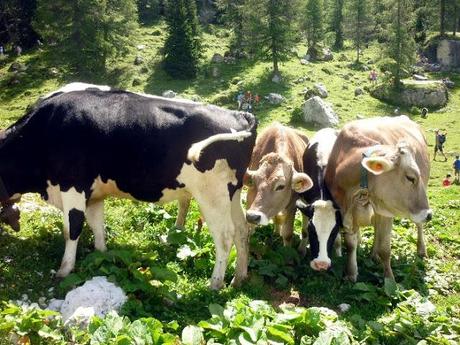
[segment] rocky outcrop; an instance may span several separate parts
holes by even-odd
[[[331,105],[323,100],[319,96],[315,96],[307,100],[304,104],[302,108],[304,121],[308,123],[313,123],[322,127],[332,127],[337,126],[339,122],[337,114],[333,110]]]
[[[439,43],[436,53],[437,60],[440,65],[442,69],[447,70],[460,68],[460,41],[443,39]]]
[[[409,107],[414,106],[432,108],[439,108],[445,106],[448,100],[448,94],[446,86],[440,81],[423,81],[405,80],[402,84],[402,89],[398,92],[390,88],[386,85],[381,85],[371,91],[371,96],[390,103]]]

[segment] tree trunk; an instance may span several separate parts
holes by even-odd
[[[445,0],[440,0],[440,34],[441,36],[445,36]]]

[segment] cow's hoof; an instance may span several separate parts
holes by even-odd
[[[211,278],[210,287],[211,290],[215,290],[216,291],[222,289],[224,287],[224,283],[223,279],[219,279]]]
[[[349,281],[353,283],[356,283],[357,279],[357,274],[347,274],[344,278],[345,281]]]
[[[247,275],[245,276],[237,276],[235,275],[232,280],[231,282],[231,286],[235,288],[237,288],[241,286],[243,282],[247,279]]]
[[[70,269],[68,268],[60,268],[56,273],[56,278],[64,278],[69,275],[72,270],[70,267]]]
[[[422,249],[424,250],[418,250],[417,254],[418,254],[419,257],[423,258],[427,258],[428,256],[426,249]]]
[[[95,249],[101,252],[106,252],[107,250],[107,248],[105,244],[101,245],[99,245],[95,244]]]

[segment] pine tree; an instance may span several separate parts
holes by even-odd
[[[200,31],[196,11],[196,5],[194,0],[169,0],[167,3],[166,14],[168,29],[168,35],[164,47],[164,68],[167,73],[175,78],[183,79],[192,78],[196,76],[198,69],[199,60],[201,55],[201,49]]]
[[[360,63],[360,56],[369,32],[370,30],[369,9],[369,5],[367,0],[350,0],[348,7],[348,16],[349,30],[352,41],[356,50],[356,63]]]
[[[130,33],[134,31],[137,25],[137,16],[135,0],[109,0],[105,1],[87,0],[74,1],[60,0],[38,0],[36,16],[34,26],[47,42],[55,42],[59,50],[66,55],[66,61],[80,74],[90,79],[94,79],[106,70],[106,64],[108,60],[126,53],[131,44]]]
[[[411,14],[412,8],[411,0],[392,0],[390,4],[392,10],[391,13],[391,18],[392,24],[387,47],[387,55],[395,61],[395,66],[391,72],[394,79],[394,84],[398,89],[403,75],[403,71],[409,69],[411,65],[415,62],[416,45],[411,30]]]
[[[335,33],[335,38],[333,48],[337,50],[343,49],[344,42],[343,19],[343,14],[344,0],[334,0],[333,3],[332,14],[330,26],[331,30]]]
[[[446,0],[440,0],[440,34],[441,36],[445,36],[446,30]]]
[[[4,45],[9,43],[12,45],[19,45],[28,48],[36,44],[36,41],[38,37],[32,26],[32,21],[36,8],[37,0],[0,0],[0,42]]]
[[[296,42],[297,38],[295,27],[295,18],[296,0],[247,0],[246,4],[245,19],[248,31],[249,43],[256,54],[268,58],[272,61],[273,65],[274,74],[279,76],[279,62],[286,60],[290,56],[292,48]]]
[[[137,0],[137,5],[139,20],[142,24],[151,24],[160,18],[161,11],[162,5],[162,0]]]
[[[218,9],[222,12],[222,18],[224,22],[233,32],[233,36],[230,45],[230,50],[238,50],[242,52],[245,38],[244,27],[244,20],[245,0],[217,0],[216,4]]]
[[[307,37],[307,44],[309,48],[309,53],[315,60],[317,53],[317,45],[320,43],[324,36],[323,21],[322,4],[322,0],[308,0],[306,7],[305,26]]]

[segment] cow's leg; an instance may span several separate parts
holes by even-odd
[[[235,232],[235,225],[233,224],[232,213],[232,206],[227,193],[222,195],[217,200],[203,195],[198,195],[195,197],[200,207],[201,212],[204,217],[214,241],[216,248],[216,255],[215,264],[211,279],[210,288],[216,290],[222,288],[224,285],[224,277],[227,265],[228,257],[234,240]]]
[[[339,231],[335,240],[334,245],[335,252],[337,257],[342,257],[342,237]]]
[[[423,228],[423,224],[421,223],[416,223],[417,231],[417,252],[420,257],[427,257],[427,252],[426,248],[424,235]]]
[[[79,193],[73,187],[65,192],[61,192],[62,204],[64,218],[63,219],[63,229],[65,241],[65,250],[61,265],[56,275],[58,277],[65,277],[74,269],[78,240],[82,230],[84,219],[86,201],[84,193]]]
[[[302,258],[306,256],[306,249],[308,242],[308,217],[302,214],[302,235],[301,233],[302,238],[298,248],[298,251]]]
[[[107,250],[106,245],[105,239],[104,218],[104,201],[102,200],[92,203],[88,204],[86,211],[86,219],[94,235],[95,245],[95,249],[103,252]]]
[[[357,259],[357,249],[359,241],[359,227],[355,226],[351,229],[346,229],[344,235],[347,248],[348,255],[347,262],[346,274],[345,279],[349,280],[353,282],[356,282],[358,274]]]
[[[182,198],[178,200],[178,214],[176,219],[175,226],[178,228],[184,229],[186,217],[188,212],[191,200],[191,198]]]
[[[231,204],[232,217],[235,228],[234,242],[237,250],[237,259],[235,273],[234,277],[232,281],[232,286],[238,286],[247,278],[248,272],[249,248],[249,238],[252,231],[246,221],[242,207],[240,198],[241,190],[239,190],[234,193]]]
[[[391,217],[386,217],[375,214],[374,219],[375,236],[374,245],[375,251],[378,256],[382,262],[384,267],[384,277],[389,278],[394,280],[394,276],[391,267],[391,238],[393,218]]]

